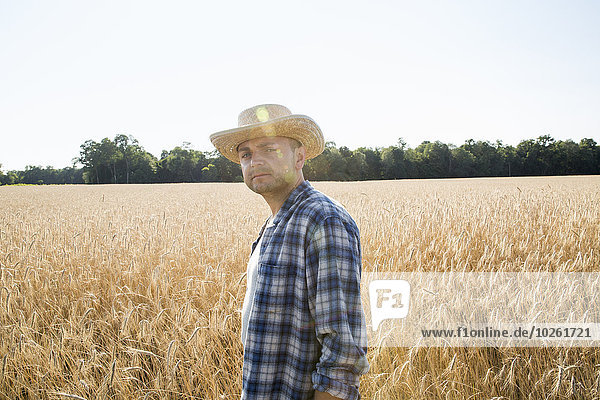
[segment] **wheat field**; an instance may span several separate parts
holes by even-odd
[[[234,399],[240,397],[243,348],[240,341],[241,310],[246,284],[244,272],[252,243],[269,212],[265,202],[242,184],[196,184],[0,187],[0,399]],[[316,182],[313,186],[341,202],[355,219],[361,231],[364,271],[600,271],[600,176],[568,177],[381,181],[352,183]],[[600,348],[385,348],[369,347],[370,372],[361,378],[362,399],[600,399]]]

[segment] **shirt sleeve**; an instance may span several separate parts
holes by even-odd
[[[320,358],[312,375],[313,389],[325,392],[342,399],[359,399],[359,377],[368,371],[369,365],[366,356],[366,324],[361,302],[360,291],[361,258],[358,231],[355,226],[346,226],[339,217],[333,216],[324,219],[309,237],[306,256],[306,272],[310,311],[314,319],[317,338],[322,347]]]

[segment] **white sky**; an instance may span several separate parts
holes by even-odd
[[[600,143],[600,1],[507,1],[376,0],[368,1],[182,1],[0,0],[0,161],[3,170],[22,169],[27,165],[66,167],[79,153],[79,146],[87,139],[99,140],[122,133],[135,136],[146,150],[158,156],[187,140],[197,150],[214,150],[208,138],[211,133],[235,127],[240,110],[261,103],[281,103],[294,112],[311,116],[320,125],[327,140],[352,148],[393,145],[402,136],[412,148],[427,139],[460,145],[469,138],[516,144],[521,140],[549,134],[558,139],[591,137]]]

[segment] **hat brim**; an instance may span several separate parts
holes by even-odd
[[[244,126],[228,130],[215,133],[210,136],[210,140],[220,153],[228,159],[238,164],[240,164],[237,148],[242,143],[249,140],[261,137],[277,136],[288,137],[298,141],[306,148],[306,159],[310,159],[319,155],[324,149],[324,138],[322,133],[316,122],[309,117],[304,115],[289,115],[259,123]]]

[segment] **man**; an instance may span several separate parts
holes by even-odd
[[[360,297],[361,253],[359,233],[355,222],[340,204],[314,189],[303,177],[302,168],[306,160],[318,156],[324,149],[324,139],[318,125],[308,116],[294,115],[282,105],[267,104],[253,107],[242,112],[239,118],[239,127],[211,135],[211,141],[226,158],[240,164],[246,185],[265,199],[272,212],[253,245],[248,268],[248,285],[242,313],[242,339],[244,350],[242,399],[359,399],[359,376],[367,372],[369,367],[366,357],[366,325]]]

